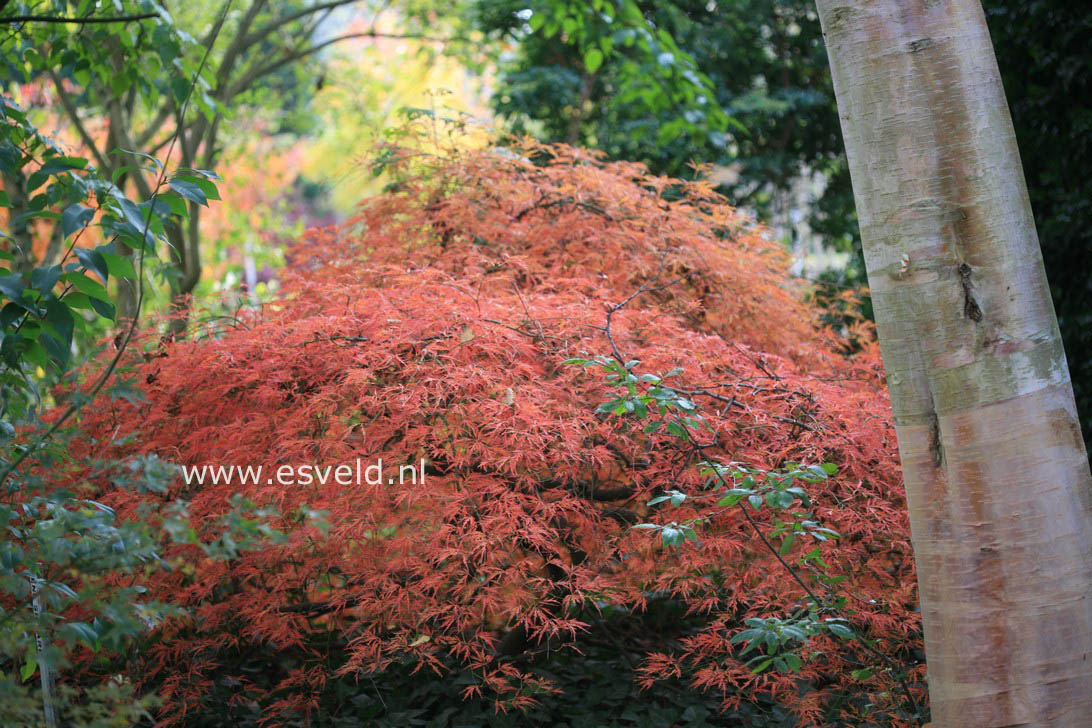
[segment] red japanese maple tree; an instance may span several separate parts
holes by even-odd
[[[872,710],[894,712],[898,700],[881,668],[871,678],[856,669],[877,662],[868,652],[826,633],[812,637],[798,672],[753,671],[730,640],[748,617],[788,614],[806,601],[804,590],[748,523],[768,535],[776,526],[773,513],[714,507],[697,497],[708,484],[677,436],[597,409],[617,384],[566,360],[621,354],[651,375],[681,368],[672,381],[702,409],[702,457],[770,469],[790,463],[835,463],[838,475],[808,485],[814,521],[842,534],[837,543],[799,543],[780,550],[811,590],[843,594],[849,623],[881,652],[904,657],[920,644],[914,574],[895,443],[878,357],[870,348],[848,359],[790,279],[782,247],[704,184],[652,177],[638,164],[607,163],[582,150],[529,144],[515,149],[466,153],[415,172],[408,161],[387,193],[365,201],[342,227],[311,231],[292,248],[277,301],[190,340],[161,344],[134,361],[147,401],[101,400],[87,409],[77,449],[121,459],[149,452],[186,466],[255,465],[271,475],[281,465],[353,463],[424,466],[424,482],[366,484],[294,483],[177,484],[168,495],[111,491],[90,468],[72,477],[101,485],[102,498],[128,517],[165,498],[186,498],[192,521],[213,532],[237,491],[254,503],[276,507],[284,540],[224,561],[209,561],[193,546],[176,545],[165,555],[177,568],[140,576],[155,595],[181,603],[188,615],[158,626],[137,671],[165,697],[164,721],[185,722],[237,655],[260,649],[285,656],[267,667],[273,683],[229,672],[241,700],[257,702],[270,720],[314,711],[327,682],[408,661],[443,672],[455,666],[475,676],[466,693],[494,695],[503,708],[519,708],[555,689],[525,657],[537,648],[579,649],[589,616],[608,603],[640,611],[654,598],[670,597],[706,619],[703,629],[644,660],[641,681],[680,674],[734,702],[769,693],[815,723],[840,695],[871,692]],[[694,541],[672,546],[634,524],[698,519]],[[669,490],[696,494],[678,505],[646,503]],[[818,545],[829,570],[799,559]],[[325,512],[325,532],[301,515],[316,508]],[[865,702],[838,700],[850,714]]]

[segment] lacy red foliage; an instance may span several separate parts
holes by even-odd
[[[673,439],[594,411],[611,393],[600,371],[562,364],[568,357],[611,353],[603,331],[606,309],[650,281],[679,282],[636,298],[614,316],[612,330],[617,346],[649,373],[682,367],[681,382],[713,389],[735,402],[699,401],[723,447],[706,455],[773,468],[787,461],[838,464],[838,476],[810,487],[819,519],[845,537],[823,551],[835,574],[843,574],[854,625],[894,655],[919,645],[915,582],[893,430],[877,357],[871,350],[845,360],[790,282],[781,249],[704,185],[650,177],[639,165],[602,162],[576,149],[527,147],[519,152],[552,158],[539,166],[513,154],[473,153],[420,175],[407,174],[388,194],[367,201],[345,227],[312,231],[291,251],[284,296],[261,312],[212,338],[172,343],[137,364],[148,402],[100,401],[84,418],[82,447],[102,457],[152,453],[184,465],[283,465],[355,463],[427,464],[424,484],[278,486],[273,484],[177,486],[169,496],[188,498],[195,523],[213,524],[235,491],[279,509],[287,541],[222,563],[205,560],[190,546],[169,554],[185,566],[151,576],[154,592],[187,606],[190,615],[160,627],[139,672],[168,698],[163,720],[178,721],[199,708],[230,655],[269,650],[285,658],[267,665],[272,684],[237,673],[239,700],[257,701],[271,720],[314,709],[328,680],[408,660],[442,671],[455,659],[477,678],[467,693],[484,692],[517,709],[553,688],[516,654],[543,644],[579,648],[587,616],[607,602],[641,610],[656,595],[670,595],[709,620],[670,652],[650,655],[639,671],[644,681],[680,673],[734,701],[769,692],[814,723],[835,699],[849,712],[865,703],[843,698],[870,691],[881,710],[892,687],[878,676],[862,686],[848,672],[873,659],[845,642],[819,637],[806,652],[818,652],[798,675],[750,674],[727,642],[747,615],[785,615],[804,595],[732,508],[699,527],[700,542],[671,549],[631,525],[639,520],[682,520],[694,512],[686,506],[659,514],[644,503],[667,487],[701,488],[701,477],[679,457]],[[101,496],[132,517],[152,495],[112,492]],[[331,527],[325,536],[298,517],[300,508],[325,509]]]

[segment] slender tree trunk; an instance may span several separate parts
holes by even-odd
[[[9,232],[14,244],[14,270],[24,274],[33,269],[37,264],[33,249],[33,234],[27,219],[16,223],[16,219],[29,212],[29,200],[26,189],[26,177],[22,172],[11,174],[5,172],[2,176],[3,188],[8,192],[9,202],[9,220],[13,223]]]
[[[978,0],[816,0],[826,38],[859,217],[872,296],[897,429],[918,570],[934,726],[1092,726],[1092,483],[1011,123],[983,12]]]

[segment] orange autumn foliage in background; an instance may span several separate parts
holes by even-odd
[[[365,201],[344,226],[310,231],[289,251],[280,298],[212,335],[162,345],[131,362],[147,400],[102,399],[88,408],[76,449],[103,459],[153,453],[182,465],[329,465],[382,460],[389,468],[426,461],[423,484],[176,484],[169,496],[190,499],[190,518],[212,530],[235,492],[277,509],[286,540],[223,562],[205,560],[194,547],[174,546],[166,555],[178,568],[149,576],[152,595],[179,601],[189,614],[159,626],[136,671],[166,699],[161,719],[180,724],[211,700],[218,682],[230,678],[239,707],[257,705],[272,722],[316,712],[332,681],[380,671],[398,661],[473,675],[466,693],[494,696],[503,709],[517,709],[557,688],[535,668],[554,649],[578,649],[594,618],[607,605],[641,611],[654,599],[675,598],[703,620],[703,628],[647,655],[635,677],[645,683],[677,674],[724,696],[726,706],[770,694],[813,725],[835,710],[853,725],[866,702],[846,699],[863,688],[849,676],[869,655],[829,636],[814,638],[800,674],[751,673],[729,642],[747,616],[784,616],[802,603],[803,592],[750,530],[739,510],[645,504],[668,487],[698,493],[705,482],[667,434],[645,434],[639,424],[595,411],[613,392],[600,371],[564,364],[571,357],[612,353],[604,328],[608,308],[647,288],[612,316],[611,335],[619,350],[650,374],[681,367],[676,386],[717,392],[721,398],[695,398],[717,442],[703,456],[773,468],[787,463],[836,463],[838,475],[809,487],[817,519],[844,537],[821,548],[848,599],[853,626],[899,659],[921,647],[915,581],[892,425],[878,358],[870,349],[847,359],[789,279],[782,249],[704,184],[652,177],[638,164],[603,162],[585,151],[531,145],[468,153],[422,165],[409,159],[386,193]],[[631,526],[641,521],[682,521],[702,513],[698,542],[671,548]],[[71,477],[99,487],[101,499],[131,518],[161,495],[113,491],[91,467]],[[879,672],[864,683],[873,721],[898,700]],[[330,527],[324,534],[299,515],[304,509],[323,509]],[[265,656],[261,674],[236,667],[256,654]],[[816,545],[800,543],[790,560]],[[769,514],[755,515],[768,531]]]

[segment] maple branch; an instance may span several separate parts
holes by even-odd
[[[561,337],[547,335],[541,332],[534,332],[528,331],[509,325],[497,320],[491,319],[482,319],[483,322],[489,323],[503,327],[512,331],[536,340],[543,339],[553,339],[559,341],[566,341]]]
[[[587,496],[593,501],[598,502],[606,502],[622,500],[626,500],[634,496],[636,492],[634,488],[626,486],[620,486],[612,488],[591,488]]]
[[[298,348],[309,345],[319,343],[323,343],[341,341],[352,343],[361,343],[370,341],[369,337],[361,336],[348,336],[337,335],[321,338],[317,337],[297,344],[286,345],[286,348]]]
[[[545,201],[546,195],[544,194],[537,202],[527,207],[515,214],[514,219],[520,221],[527,214],[535,210],[544,210],[549,208],[566,204],[571,204],[575,206],[600,215],[611,221],[616,220],[606,210],[595,204],[582,201],[578,201],[571,197],[567,197],[561,198],[547,202]]]
[[[605,326],[603,330],[612,349],[612,354],[623,366],[626,361],[616,344],[614,340],[611,328],[613,314],[622,309],[641,294],[665,289],[685,280],[681,277],[662,285],[651,287],[655,280],[647,281],[620,303],[612,305],[607,308]]]

